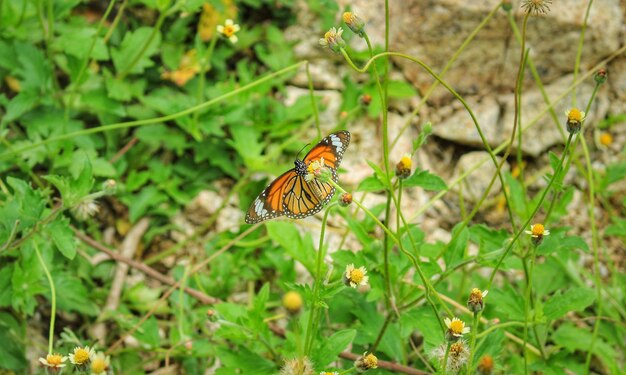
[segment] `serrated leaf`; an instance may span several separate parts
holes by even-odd
[[[346,329],[334,333],[333,335],[325,339],[319,350],[314,353],[314,361],[318,367],[322,368],[326,366],[337,359],[340,353],[343,352],[354,339],[356,335],[356,330],[352,329]]]
[[[447,249],[444,253],[444,258],[447,268],[452,268],[459,262],[464,258],[465,252],[467,245],[469,237],[469,231],[466,227],[459,229],[462,224],[463,223],[459,223],[453,228],[452,233],[452,239],[448,245]]]
[[[122,42],[118,49],[114,49],[111,53],[114,65],[118,74],[123,73],[139,74],[144,72],[145,68],[153,66],[154,62],[149,58],[157,52],[161,42],[161,32],[156,30],[156,34],[146,49],[145,46],[154,30],[152,27],[138,27],[135,31],[126,33]],[[139,52],[145,48],[142,54],[139,58]],[[130,65],[135,61],[133,66]]]
[[[398,81],[390,80],[387,85],[388,93],[389,97],[402,98],[408,98],[416,96],[417,92],[414,87],[410,84],[406,82],[402,81]]]
[[[385,186],[382,181],[381,181],[375,176],[368,176],[360,182],[360,183],[355,191],[372,192],[376,192],[385,190]]]
[[[68,259],[74,259],[76,252],[76,243],[73,232],[69,226],[69,220],[65,218],[60,218],[52,222],[46,227],[46,231],[53,241],[58,250]]]
[[[150,316],[150,318],[141,325],[134,335],[137,340],[143,344],[149,347],[154,348],[158,348],[160,345],[160,340],[158,322],[154,316]]]
[[[426,190],[439,191],[447,189],[447,186],[443,180],[439,176],[432,174],[426,170],[422,170],[420,171],[416,170],[410,177],[403,181],[403,187],[413,187],[417,186],[421,187]]]
[[[571,288],[563,294],[556,294],[547,300],[544,307],[544,315],[549,319],[553,320],[564,316],[567,312],[574,311],[581,311],[592,304],[595,301],[596,293],[590,289],[586,288]]]

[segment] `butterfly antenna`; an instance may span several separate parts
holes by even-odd
[[[309,143],[305,145],[298,153],[296,157],[296,159],[300,160],[299,157],[300,153],[307,147],[311,144]]]

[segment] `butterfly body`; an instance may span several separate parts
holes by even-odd
[[[253,202],[246,215],[245,221],[249,224],[253,224],[284,215],[290,218],[299,219],[312,215],[320,211],[333,197],[335,189],[331,184],[314,179],[307,181],[305,178],[310,164],[317,161],[322,162],[332,173],[332,179],[336,182],[338,178],[336,171],[342,159],[344,153],[350,141],[350,133],[346,131],[340,131],[331,134],[324,138],[306,154],[303,160],[295,160],[294,167],[277,178],[265,188]]]

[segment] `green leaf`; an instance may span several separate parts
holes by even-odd
[[[147,346],[153,348],[158,348],[160,345],[160,340],[158,322],[154,316],[150,316],[150,318],[141,325],[139,329],[135,332],[134,336],[138,341]]]
[[[408,98],[416,96],[417,92],[414,87],[410,84],[406,82],[402,81],[396,81],[392,80],[388,82],[388,93],[389,97],[400,98]]]
[[[256,130],[252,127],[241,125],[231,125],[232,139],[227,141],[239,154],[246,162],[261,158],[261,154],[263,150],[263,145],[258,140],[258,135]]]
[[[426,170],[419,171],[417,170],[410,177],[403,181],[403,187],[413,187],[418,186],[424,188],[425,190],[438,191],[447,189],[447,186],[443,180],[439,176],[432,174]]]
[[[459,223],[453,228],[452,233],[452,239],[447,248],[444,254],[444,258],[446,265],[448,269],[452,268],[462,260],[464,259],[465,253],[469,237],[469,231],[466,227],[459,229],[462,224],[463,223]]]
[[[564,316],[567,312],[574,311],[581,311],[592,304],[595,301],[596,293],[590,289],[586,288],[573,288],[568,290],[563,294],[558,293],[547,300],[544,307],[544,315],[549,319],[553,320]]]
[[[570,323],[565,323],[559,327],[552,337],[553,341],[560,346],[572,353],[579,351],[584,353],[588,352],[591,346],[592,338],[592,334],[588,330],[577,327]],[[603,340],[600,336],[595,341],[593,348],[593,353],[599,357],[609,368],[608,373],[620,373],[617,368],[615,359],[617,355],[614,348]]]
[[[269,237],[274,241],[278,242],[284,251],[295,260],[301,263],[311,272],[314,270],[314,255],[315,253],[310,236],[309,234],[303,239],[295,226],[289,222],[279,221],[271,221],[266,224]]]
[[[17,371],[19,373],[27,373],[26,368],[28,365],[28,361],[26,358],[25,348],[23,346],[23,333],[18,331],[14,328],[12,329],[11,324],[13,319],[11,315],[6,313],[0,313],[0,341],[3,345],[0,345],[0,369]]]
[[[377,192],[385,190],[385,185],[375,176],[369,176],[364,179],[361,182],[355,191],[373,192]]]
[[[612,164],[607,167],[605,174],[600,184],[601,186],[601,190],[607,190],[608,186],[616,182],[621,181],[626,177],[626,160],[618,163]]]
[[[322,368],[326,366],[337,359],[340,353],[346,349],[354,339],[357,333],[355,329],[346,329],[334,333],[333,335],[325,339],[320,348],[314,353],[313,360],[317,367]]]
[[[74,259],[76,252],[76,242],[74,238],[74,234],[69,225],[69,220],[66,218],[59,218],[50,223],[46,228],[46,232],[52,239],[58,250],[68,259]]]
[[[144,72],[145,68],[152,67],[155,63],[149,58],[157,52],[161,42],[161,35],[160,31],[156,31],[155,37],[150,42],[148,46],[139,58],[139,54],[145,47],[154,30],[152,27],[138,27],[135,31],[126,33],[122,42],[119,48],[115,49],[111,52],[114,65],[118,74],[123,73],[139,74]],[[134,66],[131,66],[135,60]]]
[[[140,193],[134,195],[126,202],[129,206],[129,218],[133,223],[145,215],[149,208],[157,206],[167,200],[166,195],[159,191],[158,187],[151,185],[142,189]]]
[[[33,90],[22,90],[19,94],[12,98],[8,105],[6,107],[6,112],[2,119],[1,123],[4,124],[15,120],[19,118],[23,115],[31,110],[36,106],[40,99],[40,94]]]
[[[90,316],[94,317],[98,315],[99,311],[96,304],[94,303],[93,298],[85,283],[78,278],[70,275],[66,273],[56,272],[54,276],[54,281],[57,292],[57,300],[59,308],[69,312],[73,311]]]

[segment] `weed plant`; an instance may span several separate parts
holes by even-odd
[[[626,226],[623,201],[615,207],[612,187],[626,175],[625,162],[614,163],[601,172],[594,170],[588,135],[593,127],[610,126],[624,118],[593,124],[585,120],[597,93],[608,78],[604,65],[624,52],[623,47],[597,66],[582,72],[583,26],[571,86],[557,98],[546,98],[547,109],[522,123],[523,83],[527,72],[543,88],[525,39],[534,19],[550,12],[551,0],[523,0],[520,14],[508,0],[496,5],[469,35],[441,70],[426,65],[420,57],[389,50],[389,0],[384,0],[385,30],[373,30],[354,11],[342,13],[332,1],[308,1],[307,8],[323,25],[334,24],[319,41],[347,67],[371,79],[361,84],[346,76],[341,105],[342,117],[334,124],[320,124],[319,101],[308,61],[297,61],[283,30],[295,21],[296,1],[242,0],[139,0],[133,1],[19,0],[0,2],[0,143],[0,368],[10,373],[52,373],[135,374],[165,371],[194,374],[347,374],[356,372],[422,374],[558,374],[623,374],[625,325],[624,276],[609,254],[609,238],[623,239]],[[331,130],[347,129],[363,115],[379,121],[381,160],[367,160],[373,172],[356,186],[343,186],[341,176],[352,173],[349,161],[342,164],[334,198],[316,219],[277,219],[246,226],[242,215],[270,177],[288,169],[294,155],[309,141],[314,144]],[[409,119],[396,139],[389,138],[389,100],[415,96],[417,92],[409,83],[390,80],[391,58],[411,61],[434,80],[411,115],[418,115],[436,86],[446,89],[465,109],[489,156],[459,177],[448,181],[413,164],[415,153],[427,143],[435,124],[421,123],[411,153],[403,155],[393,149],[410,125]],[[515,94],[514,130],[503,144],[491,148],[471,107],[445,78],[446,72],[493,17],[507,17],[519,47]],[[487,162],[497,169],[477,203],[457,219],[448,242],[428,242],[419,216],[466,180],[467,176]],[[524,132],[549,112],[564,138],[540,176],[504,173],[504,162],[515,159],[523,167]],[[477,219],[497,181],[505,188],[498,192],[509,223],[497,228]],[[579,233],[564,222],[576,188],[582,192],[588,231]],[[285,83],[298,73],[306,75],[309,94],[284,106]],[[410,217],[401,209],[406,190],[427,190],[432,198]],[[208,189],[208,214],[190,226],[184,214],[195,197]],[[578,85],[593,80],[596,86],[591,97],[575,96]],[[565,115],[554,114],[554,103],[571,97],[572,107]],[[384,195],[384,204],[369,206],[362,203],[369,194]],[[375,47],[370,40],[370,33],[385,34],[385,45]],[[362,37],[368,48],[354,51],[349,42]],[[578,187],[564,181],[572,173],[585,182]],[[527,182],[538,177],[546,181],[539,190]],[[579,263],[584,253],[593,257],[591,266]],[[600,215],[610,215],[610,225],[601,224]],[[594,3],[589,0],[584,25]],[[356,138],[377,134],[374,128]],[[329,241],[331,232],[342,241]]]

